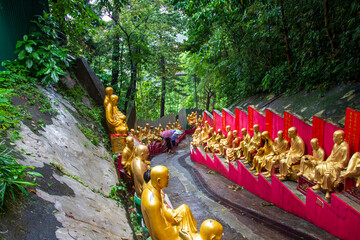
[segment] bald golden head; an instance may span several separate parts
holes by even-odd
[[[200,231],[200,235],[202,240],[220,240],[223,234],[223,229],[222,225],[218,222],[212,219],[207,219],[201,224]]]
[[[160,165],[157,165],[151,169],[150,175],[151,177],[151,184],[156,188],[164,189],[165,188],[168,186],[168,183],[170,179],[169,176],[168,168],[164,166]]]

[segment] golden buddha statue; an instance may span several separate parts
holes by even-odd
[[[225,151],[226,149],[231,147],[233,140],[233,134],[231,130],[231,128],[228,124],[228,126],[226,126],[226,130],[227,134],[226,138],[221,140],[220,142],[219,149],[219,156],[225,156]]]
[[[243,138],[243,139],[240,143],[238,147],[234,148],[234,152],[236,160],[237,159],[241,159],[241,157],[243,154],[245,148],[249,143],[251,139],[250,135],[248,133],[246,128],[242,128],[241,131]]]
[[[318,139],[317,138],[313,138],[310,142],[311,143],[313,155],[304,155],[301,159],[300,166],[300,170],[297,174],[297,176],[303,176],[307,178],[312,181],[314,181],[315,169],[315,168],[318,164],[323,162],[325,157],[325,153],[323,149],[321,147]]]
[[[232,146],[226,150],[226,157],[225,155],[226,160],[225,163],[228,163],[236,160],[236,155],[234,149],[238,147],[239,147],[241,140],[238,136],[238,131],[236,130],[235,130],[232,132],[233,138]]]
[[[200,142],[201,145],[205,139],[209,138],[210,130],[210,126],[207,121],[206,121],[204,125],[204,127],[202,127],[201,137]]]
[[[198,118],[197,123],[201,125],[203,124],[203,120],[202,115],[201,113]]]
[[[181,131],[183,131],[183,130],[179,122],[179,120],[177,120],[175,124],[176,128],[177,129]]]
[[[135,153],[135,157],[132,162],[131,167],[131,171],[133,178],[134,182],[134,186],[136,195],[140,198],[141,195],[146,184],[143,178],[144,173],[150,168],[151,161],[148,161],[149,154],[149,150],[147,146],[145,145],[138,145],[140,146],[136,147]]]
[[[193,112],[187,116],[187,122],[190,127],[192,127],[196,125],[197,121],[197,113]]]
[[[279,161],[283,158],[285,158],[288,151],[289,147],[288,141],[284,138],[284,132],[280,129],[277,134],[278,136],[274,141],[274,154],[270,154],[264,158],[265,162],[264,162],[266,170],[267,170],[263,175],[268,178],[272,177],[273,167],[274,165],[279,164]]]
[[[341,179],[340,174],[342,170],[346,169],[349,159],[350,151],[348,143],[344,140],[345,134],[343,130],[338,130],[334,132],[333,137],[334,145],[332,151],[330,155],[325,162],[318,164],[315,169],[315,175],[314,180],[317,184],[311,188],[317,190],[321,188],[326,190],[326,194],[325,198],[330,200],[331,196],[330,192],[331,194],[337,187]]]
[[[210,131],[209,131],[210,133],[208,138],[203,140],[204,149],[206,152],[210,151],[210,146],[211,146],[215,143],[216,139],[216,134],[213,127],[210,127]],[[205,145],[206,142],[206,147]]]
[[[274,144],[267,130],[262,133],[262,138],[264,141],[264,146],[258,150],[253,160],[253,167],[249,169],[251,170],[251,171],[256,169],[257,172],[253,174],[256,176],[258,175],[265,166],[266,165],[266,161],[265,158],[270,155],[273,155],[274,153]]]
[[[176,209],[168,208],[166,204],[164,204],[164,198],[161,190],[167,188],[169,180],[170,180],[168,170],[165,166],[158,165],[151,169],[150,176],[151,176],[151,180],[146,186],[141,196],[141,208],[145,224],[148,230],[150,235],[153,240],[180,240],[179,233],[180,229],[191,236],[197,232],[196,222],[188,206],[184,204]]]
[[[280,175],[279,179],[283,181],[284,179],[285,181],[289,174],[290,168],[294,165],[300,163],[301,158],[304,154],[305,150],[305,145],[303,139],[297,134],[297,130],[294,126],[288,129],[288,134],[291,140],[290,149],[287,153],[285,158],[280,160]]]
[[[184,229],[180,229],[179,235],[182,240],[221,240],[223,233],[223,229],[222,225],[218,222],[209,218],[202,223],[200,228],[200,232],[191,235],[183,230]]]
[[[105,92],[106,94],[104,100],[104,108],[106,109],[107,106],[110,102],[110,98],[112,94],[113,96],[113,88],[111,87],[107,87],[106,89],[105,87]]]
[[[118,100],[118,96],[114,95],[111,95],[110,100],[111,101],[107,104],[106,111],[106,118],[108,125],[110,129],[110,134],[123,135],[127,136],[128,132],[128,128],[126,122],[126,117],[122,112],[118,110],[117,106]]]
[[[340,177],[341,179],[350,178],[356,178],[356,187],[359,187],[360,185],[360,153],[358,152],[356,152],[351,158],[347,167],[347,169],[341,172]]]
[[[126,138],[126,145],[122,153],[122,158],[121,163],[123,167],[130,176],[131,174],[131,166],[132,162],[135,157],[135,149],[133,137],[129,136]]]
[[[259,125],[257,124],[256,123],[253,127],[254,131],[254,135],[253,136],[248,144],[244,145],[244,150],[243,148],[244,155],[247,161],[244,162],[244,164],[252,163],[252,158],[253,158],[252,154],[256,152],[258,148],[260,148],[262,141],[261,133],[259,130]]]
[[[193,138],[192,142],[191,143],[192,146],[196,148],[196,147],[200,146],[200,144],[201,136],[202,128],[199,124],[198,126],[195,130],[195,131],[192,136]]]

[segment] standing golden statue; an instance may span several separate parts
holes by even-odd
[[[134,139],[130,136],[129,135],[126,139],[126,146],[123,151],[122,154],[122,158],[121,163],[126,172],[131,175],[131,166],[132,162],[135,157],[135,151],[136,149],[134,145]]]
[[[150,176],[151,176],[151,180],[146,186],[141,196],[141,208],[145,223],[150,235],[153,240],[176,240],[180,239],[179,234],[180,229],[190,235],[196,234],[197,232],[196,222],[188,206],[184,204],[176,209],[168,208],[166,204],[164,204],[164,198],[162,195],[162,189],[167,188],[169,180],[170,180],[168,170],[165,166],[158,165],[151,169]]]
[[[203,124],[203,120],[202,115],[201,113],[198,118],[197,123],[201,125]]]
[[[279,179],[283,181],[284,180],[286,180],[290,172],[292,166],[299,163],[301,159],[301,158],[304,154],[305,150],[305,145],[303,139],[297,134],[297,130],[294,126],[288,129],[288,134],[291,140],[290,149],[287,153],[285,159],[281,159],[280,162],[280,174]]]
[[[325,162],[318,164],[315,169],[315,179],[316,185],[311,188],[317,190],[321,188],[326,190],[326,194],[325,198],[330,200],[331,194],[337,187],[341,179],[340,176],[341,171],[345,169],[347,166],[349,159],[350,152],[348,143],[344,140],[345,134],[343,130],[338,130],[334,132],[333,137],[334,145],[332,151],[330,155]]]
[[[358,152],[356,152],[351,158],[348,165],[346,170],[342,172],[341,171],[340,177],[341,179],[350,178],[356,178],[356,187],[359,187],[360,185],[360,153]]]
[[[280,129],[277,134],[278,136],[274,141],[274,153],[273,155],[271,154],[266,157],[265,158],[265,167],[267,171],[262,174],[269,179],[272,175],[274,169],[274,165],[279,164],[280,160],[283,158],[285,158],[288,151],[289,147],[288,141],[284,138],[284,132]]]
[[[244,164],[252,163],[252,154],[256,152],[260,147],[262,142],[261,132],[259,130],[259,126],[260,125],[256,124],[253,126],[254,132],[254,134],[249,143],[245,145],[244,146],[243,153],[244,151],[244,157],[245,157],[247,161],[244,162]]]
[[[146,184],[143,177],[144,173],[150,168],[151,161],[148,161],[149,154],[149,150],[147,146],[145,145],[140,145],[136,148],[135,153],[135,157],[132,162],[131,167],[131,172],[133,177],[136,196],[140,198],[144,188],[145,188]]]
[[[318,164],[323,163],[325,157],[325,153],[323,149],[321,147],[318,139],[317,138],[313,138],[310,142],[311,143],[313,155],[304,155],[301,159],[300,166],[300,170],[298,174],[297,172],[297,176],[303,176],[307,178],[312,181],[314,181],[315,169],[315,168]]]
[[[113,95],[113,90],[110,86],[105,89],[106,95],[104,99],[104,104],[107,124],[109,131],[111,140],[112,150],[116,155],[122,152],[125,146],[125,139],[128,134],[128,128],[126,122],[126,116],[117,108],[118,100],[118,96]]]

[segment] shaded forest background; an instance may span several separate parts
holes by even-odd
[[[177,113],[182,107],[191,108],[195,106],[194,83],[193,75],[196,74],[199,108],[209,110],[226,107],[235,102],[252,95],[264,93],[290,93],[302,90],[311,91],[317,89],[324,93],[334,85],[359,81],[360,65],[360,1],[338,1],[318,0],[302,1],[270,0],[266,1],[204,0],[76,0],[49,0],[50,11],[39,18],[32,33],[17,44],[18,60],[4,64],[8,71],[17,67],[23,72],[46,85],[50,85],[58,81],[75,57],[81,56],[85,57],[105,86],[112,86],[119,97],[119,108],[126,113],[130,103],[135,102],[138,119],[155,119],[169,113]],[[175,77],[178,72],[188,73],[187,76]]]

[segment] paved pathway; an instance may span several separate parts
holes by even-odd
[[[171,155],[161,154],[152,159],[152,166],[161,165],[167,166],[169,170],[171,179],[168,188],[164,190],[168,195],[174,207],[175,208],[184,203],[189,206],[198,224],[198,231],[202,222],[206,219],[211,218],[220,222],[224,228],[224,235],[223,240],[236,239],[336,239],[332,235],[308,222],[285,211],[275,206],[266,206],[266,202],[260,198],[244,189],[234,192],[228,187],[234,184],[230,181],[219,174],[210,172],[206,167],[191,161],[189,153],[189,142],[191,138],[188,136],[179,146],[175,153]]]

